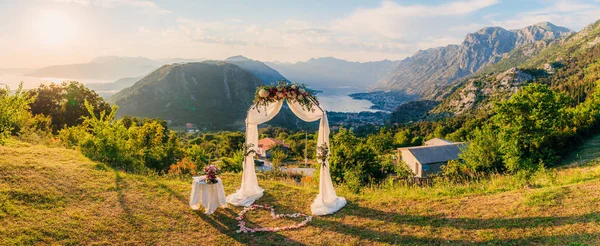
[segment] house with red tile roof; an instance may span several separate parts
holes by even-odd
[[[277,146],[281,146],[284,149],[290,149],[289,145],[285,144],[285,142],[286,141],[273,138],[263,138],[258,141],[257,152],[257,154],[261,157],[267,157],[267,158],[271,157],[271,150]]]

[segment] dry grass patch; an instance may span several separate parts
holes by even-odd
[[[556,182],[540,181],[539,188],[523,188],[512,184],[510,177],[498,177],[490,181],[458,187],[404,188],[399,187],[366,189],[360,194],[351,194],[343,187],[338,187],[338,194],[347,198],[349,204],[336,214],[316,218],[303,229],[273,233],[237,234],[236,217],[240,209],[235,207],[220,210],[209,216],[188,207],[191,180],[143,176],[122,172],[91,161],[72,150],[22,144],[17,142],[0,148],[0,243],[5,245],[22,244],[93,244],[230,245],[335,245],[440,244],[459,245],[482,244],[513,245],[533,244],[550,245],[583,244],[595,245],[600,243],[600,212],[596,210],[600,205],[600,167],[596,165],[579,166],[556,171]],[[267,192],[258,202],[273,205],[278,213],[310,212],[310,205],[317,193],[316,186],[299,186],[291,182],[260,179],[259,183]],[[247,221],[254,225],[267,227],[296,223],[301,219],[272,220],[266,210],[249,211]],[[227,195],[240,186],[241,175],[222,175]]]

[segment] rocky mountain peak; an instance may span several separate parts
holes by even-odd
[[[398,66],[381,79],[375,87],[374,90],[392,90],[401,91],[411,94],[420,94],[425,100],[430,98],[425,94],[433,88],[446,86],[459,79],[477,72],[489,65],[497,63],[515,48],[545,40],[554,40],[573,34],[571,30],[563,27],[559,27],[547,22],[543,22],[515,30],[507,30],[501,27],[487,27],[466,35],[465,39],[459,46],[451,45],[421,51],[399,63]]]
[[[492,27],[485,27],[473,33],[467,34],[470,35],[491,35],[495,33],[501,33],[508,32],[507,30],[501,27],[494,26]]]
[[[557,26],[549,22],[539,22],[529,27],[534,27],[541,28],[545,30],[557,32],[574,32],[568,28]]]
[[[516,46],[518,47],[527,44],[542,40],[552,40],[556,39],[573,34],[574,32],[569,29],[564,27],[560,27],[548,22],[537,23],[537,24],[513,31],[516,35]]]

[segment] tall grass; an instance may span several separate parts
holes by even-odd
[[[541,169],[535,173],[529,179],[519,175],[499,174],[495,174],[484,178],[474,179],[469,182],[463,182],[459,183],[444,179],[436,179],[431,186],[408,186],[403,183],[389,180],[380,184],[371,185],[361,189],[360,197],[371,199],[390,199],[401,197],[412,199],[436,199],[474,195],[495,194],[503,192],[525,189],[555,187],[580,183],[600,178],[600,162],[596,161],[575,168],[561,169]]]

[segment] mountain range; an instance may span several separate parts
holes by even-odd
[[[349,88],[358,91],[364,91],[386,75],[390,70],[398,64],[398,61],[392,61],[388,60],[368,62],[351,62],[331,57],[325,57],[321,58],[313,58],[304,62],[289,63],[275,62],[267,62],[266,64],[278,71],[289,80],[304,83],[313,88],[322,89]]]
[[[486,110],[492,107],[492,102],[502,98],[506,98],[513,94],[522,86],[536,79],[540,82],[549,84],[552,88],[568,94],[577,102],[581,101],[595,86],[595,82],[600,78],[599,68],[600,48],[600,21],[597,21],[576,34],[541,45],[529,56],[522,56],[517,59],[513,56],[508,56],[502,61],[490,68],[491,73],[482,73],[467,79],[461,80],[452,87],[443,98],[433,113],[440,113],[463,114],[480,110]],[[500,67],[501,63],[515,64],[514,67],[504,70]],[[514,51],[524,54],[523,49],[531,49],[527,45]]]
[[[403,60],[379,81],[372,89],[377,90],[389,90],[400,91],[410,94],[417,94],[427,99],[434,95],[437,87],[447,86],[456,80],[475,73],[487,66],[501,61],[505,56],[516,48],[542,41],[552,41],[575,33],[567,28],[556,26],[550,23],[545,22],[515,30],[507,30],[501,27],[487,27],[473,33],[468,33],[461,45],[451,45],[419,51],[414,55]]]
[[[544,40],[522,46],[513,50],[499,62],[485,68],[471,76],[458,80],[446,88],[437,91],[436,106],[429,101],[416,101],[402,105],[395,110],[391,118],[391,123],[404,123],[410,121],[426,119],[436,119],[453,115],[481,116],[489,114],[494,107],[495,103],[509,98],[523,86],[533,82],[546,84],[553,90],[563,93],[571,98],[574,104],[582,103],[597,87],[597,83],[600,79],[600,20],[599,20],[573,35],[554,40]]]
[[[259,78],[263,84],[269,84],[274,83],[281,80],[286,80],[286,78],[279,73],[279,72],[272,68],[268,66],[264,63],[259,61],[250,59],[243,56],[236,56],[230,57],[224,60],[224,62],[236,65],[241,68],[251,73],[255,76]]]
[[[273,62],[262,62],[242,56],[234,56],[223,60],[252,72],[263,81],[268,84],[284,79],[304,83],[314,88],[351,88],[355,91],[364,91],[380,79],[399,62],[386,60],[370,62],[352,62],[331,57],[314,58],[304,62],[289,63]],[[27,76],[109,80],[114,80],[114,82],[105,84],[99,83],[89,84],[90,88],[106,93],[123,89],[132,85],[133,79],[142,77],[164,65],[179,63],[200,62],[207,59],[183,59],[179,58],[169,59],[151,59],[143,57],[128,57],[107,56],[95,58],[86,63],[60,65],[50,66],[28,71]]]
[[[122,78],[110,83],[89,83],[84,85],[92,90],[96,91],[100,96],[104,98],[108,98],[113,95],[119,91],[132,86],[138,81],[145,76],[139,77],[132,77]]]
[[[150,59],[142,57],[128,57],[106,56],[104,57],[97,57],[86,63],[62,65],[51,66],[38,69],[25,75],[29,76],[40,77],[70,78],[85,79],[114,80],[127,77],[137,77],[148,74],[162,65],[160,62]]]

